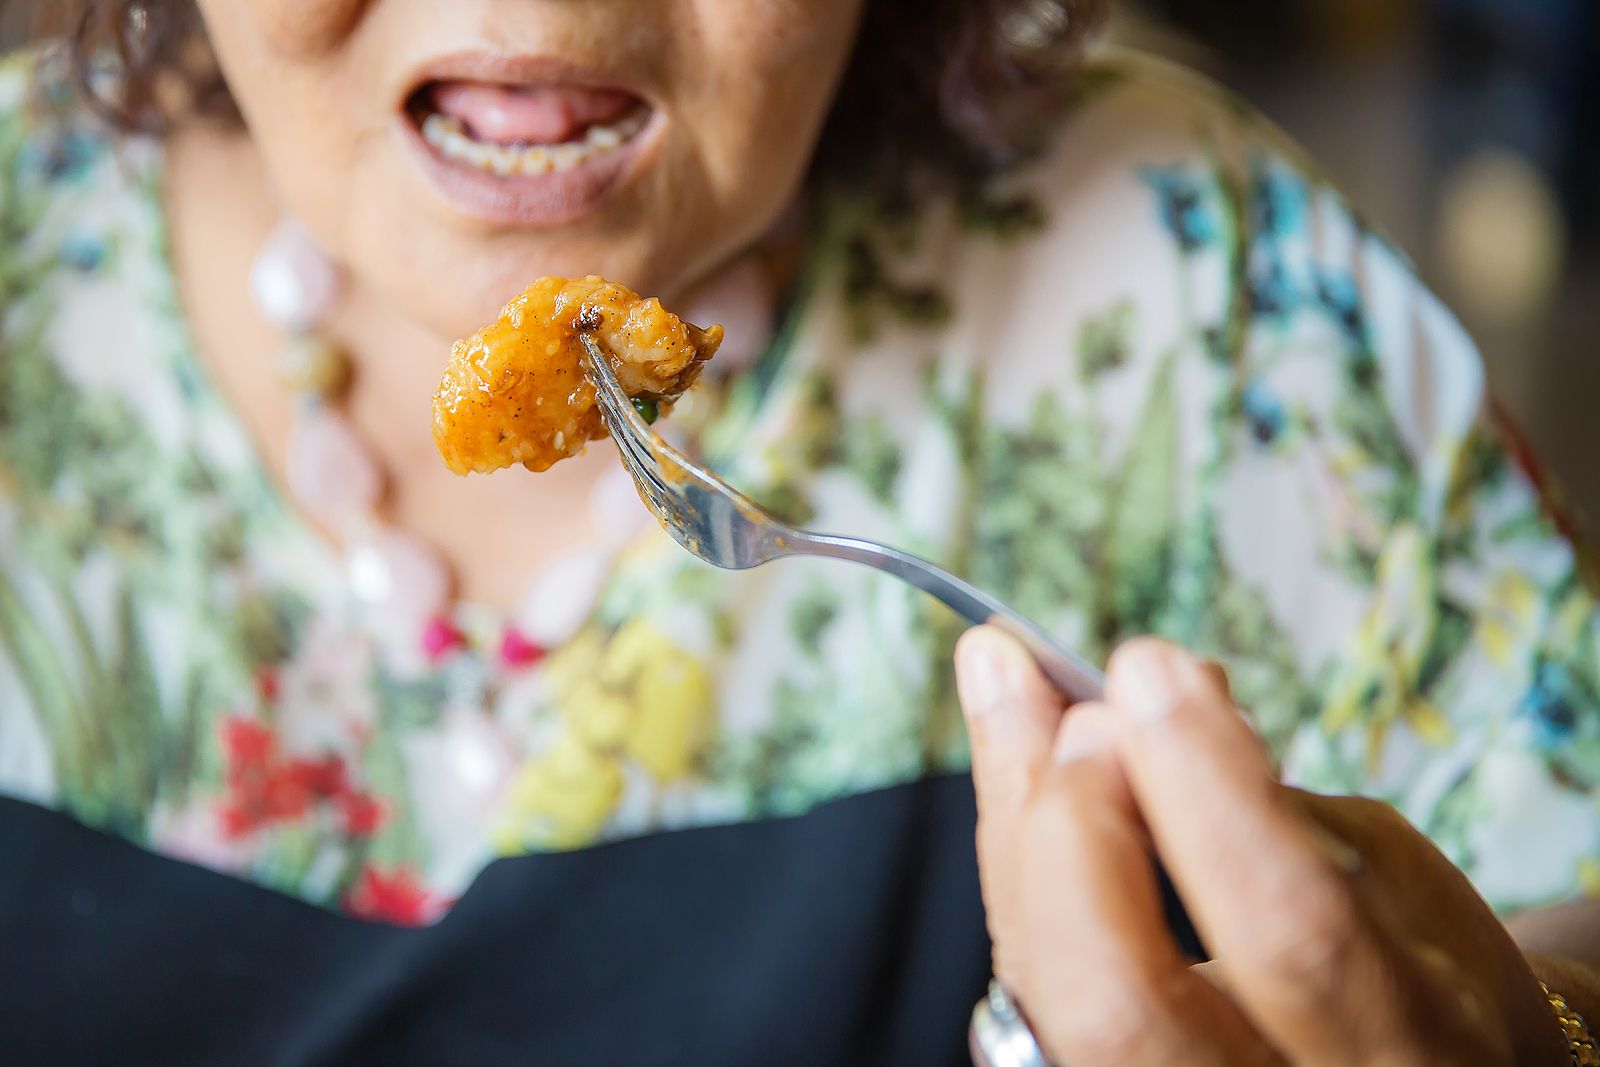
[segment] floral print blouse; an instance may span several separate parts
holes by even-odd
[[[699,449],[757,500],[812,527],[878,538],[938,560],[1005,598],[1092,658],[1136,633],[1160,632],[1222,661],[1291,782],[1387,799],[1433,837],[1500,909],[1537,905],[1600,889],[1600,634],[1592,591],[1525,458],[1492,415],[1474,345],[1393,248],[1277,132],[1208,84],[1140,56],[1109,51],[1089,63],[1042,152],[976,188],[892,205],[864,190],[823,201],[806,267],[771,347],[751,370],[707,382],[685,416]],[[0,793],[65,812],[92,827],[358,917],[415,925],[439,919],[491,858],[805,812],[823,802],[963,768],[967,755],[948,662],[958,622],[919,594],[861,568],[799,560],[736,575],[704,567],[650,527],[572,565],[551,596],[585,575],[600,590],[594,611],[545,644],[514,617],[461,603],[423,635],[389,633],[349,598],[336,551],[290,508],[196,360],[175,293],[163,212],[160,144],[106,133],[85,115],[50,120],[27,102],[34,62],[17,58],[0,78]],[[417,397],[416,432],[428,433],[427,397]]]

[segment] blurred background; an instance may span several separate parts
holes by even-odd
[[[1120,0],[1112,36],[1171,56],[1230,85],[1312,150],[1367,215],[1408,250],[1429,282],[1461,316],[1483,349],[1493,388],[1565,487],[1592,535],[1600,531],[1600,449],[1600,422],[1591,412],[1600,399],[1600,359],[1591,355],[1591,340],[1600,336],[1600,0]],[[39,0],[0,0],[0,45],[21,40]]]
[[[1592,352],[1600,331],[1600,4],[1595,0],[1121,0],[1113,36],[1172,56],[1229,84],[1311,150],[1368,216],[1412,254],[1425,278],[1460,315],[1483,348],[1492,387],[1569,493],[1592,539],[1600,528],[1600,360]]]

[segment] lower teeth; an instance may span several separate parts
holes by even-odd
[[[613,123],[590,127],[583,139],[550,145],[509,145],[480,142],[469,136],[461,120],[439,113],[429,114],[420,125],[423,139],[447,158],[501,176],[545,174],[554,171],[566,171],[622,145],[642,128],[646,117],[642,111],[635,111]]]

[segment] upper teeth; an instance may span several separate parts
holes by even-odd
[[[591,126],[582,139],[550,145],[532,145],[485,143],[469,137],[460,119],[440,113],[429,114],[421,124],[422,137],[445,157],[500,175],[536,175],[569,170],[601,153],[617,148],[640,130],[647,117],[642,107],[611,123]]]

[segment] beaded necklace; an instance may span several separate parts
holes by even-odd
[[[301,225],[288,219],[272,233],[253,265],[249,283],[256,305],[285,335],[279,366],[281,378],[298,398],[289,438],[286,476],[292,499],[338,538],[351,594],[389,627],[414,633],[423,654],[434,660],[471,642],[452,611],[452,574],[439,551],[386,518],[383,507],[389,475],[348,416],[343,400],[355,383],[349,355],[321,332],[345,290],[342,269]],[[520,600],[511,624],[499,629],[497,648],[487,649],[509,666],[523,666],[571,638],[592,613],[616,552],[650,519],[620,465],[599,481],[589,502],[600,538],[550,563],[535,575]],[[728,337],[712,366],[722,376],[748,365],[764,350],[773,332],[774,296],[770,278],[754,256],[735,261],[696,290],[684,305],[689,321],[724,323]]]

